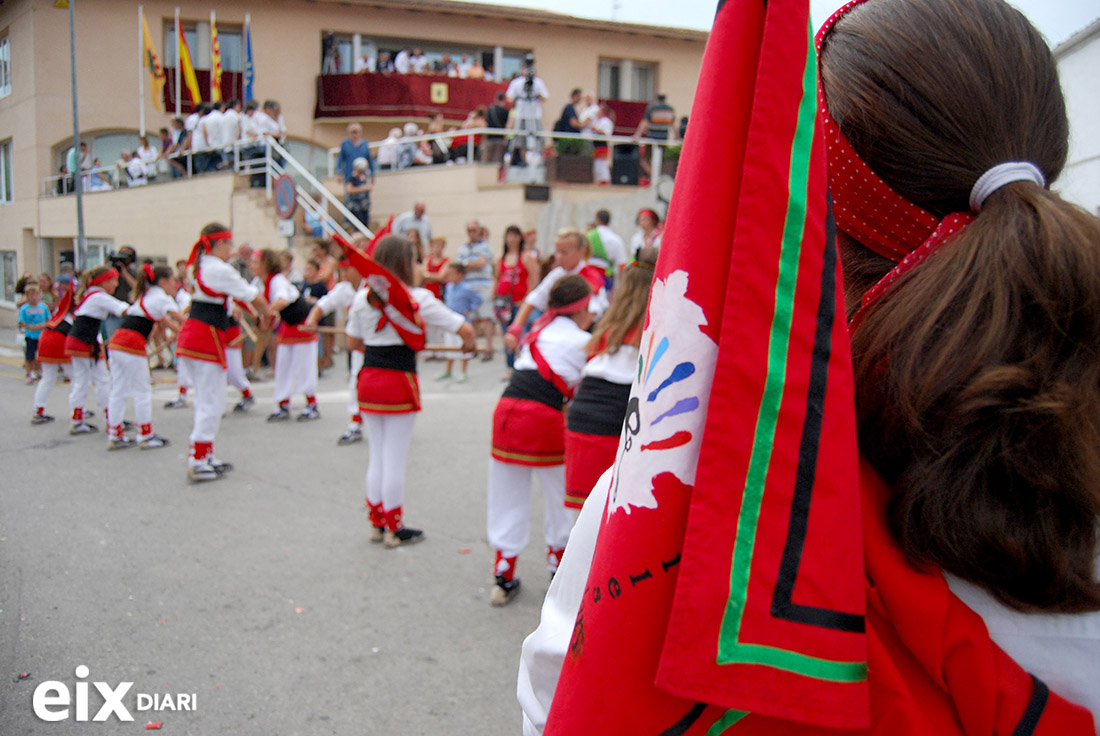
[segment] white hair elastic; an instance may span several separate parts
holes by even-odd
[[[1042,187],[1046,186],[1045,178],[1039,168],[1030,162],[1023,161],[1000,163],[987,170],[975,183],[971,191],[969,202],[971,210],[975,212],[980,212],[985,201],[991,194],[1007,184],[1018,181],[1031,181]]]

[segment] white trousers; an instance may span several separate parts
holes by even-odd
[[[347,408],[350,415],[354,418],[360,414],[358,395],[358,376],[364,362],[364,352],[361,350],[353,350],[350,354],[349,402]]]
[[[186,357],[180,357],[180,365],[187,365],[188,374],[191,378],[194,407],[194,420],[193,429],[189,439],[191,443],[200,442],[213,442],[219,428],[222,415],[226,405],[226,371],[217,363],[197,360]]]
[[[192,362],[180,356],[177,360],[177,383],[180,388],[189,388],[194,385],[191,373],[191,368]]]
[[[488,481],[488,501],[487,532],[490,546],[506,557],[517,557],[528,544],[530,535],[530,500],[532,488],[532,478],[537,476],[545,504],[544,523],[543,530],[546,544],[555,549],[563,549],[567,543],[574,519],[569,509],[564,507],[565,482],[565,466],[534,467],[505,463],[490,458]]]
[[[240,347],[227,347],[225,351],[227,366],[227,383],[241,391],[250,390],[250,383],[246,376],[242,360],[242,351]]]
[[[41,367],[41,377],[35,389],[34,402],[35,412],[46,407],[49,393],[52,388],[56,383],[57,378],[61,365],[54,363],[40,363]]]
[[[71,388],[69,396],[70,409],[84,408],[90,386],[94,385],[97,404],[102,409],[107,409],[109,405],[110,393],[110,376],[106,361],[102,359],[97,361],[90,358],[73,356],[70,360],[71,372]]]
[[[292,395],[299,393],[309,396],[315,396],[318,379],[317,352],[316,342],[285,344],[277,345],[276,352],[275,380],[274,397],[277,404],[290,399]]]
[[[608,159],[595,159],[593,162],[593,177],[595,183],[609,183],[611,180],[611,171]]]
[[[134,414],[136,423],[140,426],[150,424],[152,415],[151,402],[152,393],[150,372],[147,358],[117,350],[113,350],[111,356],[111,388],[108,413],[112,427],[123,422],[127,398],[133,397]],[[139,434],[139,439],[146,439],[149,435]]]
[[[381,502],[384,512],[402,506],[405,485],[406,463],[417,413],[397,414],[380,414],[364,413],[364,424],[368,435],[369,451],[369,463],[366,475],[366,498],[373,505]]]

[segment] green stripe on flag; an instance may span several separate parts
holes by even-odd
[[[743,643],[739,638],[746,602],[756,533],[784,389],[799,263],[807,209],[809,164],[813,144],[816,113],[816,68],[812,28],[810,28],[800,103],[791,154],[788,204],[781,244],[774,316],[770,329],[766,375],[738,522],[731,574],[731,591],[721,625],[717,660],[719,664],[756,664],[769,666],[817,679],[840,682],[856,682],[866,679],[866,663],[827,660],[776,647]]]
[[[747,711],[731,710],[726,711],[707,731],[704,736],[719,736],[727,729],[748,715]]]

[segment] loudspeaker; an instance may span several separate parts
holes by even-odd
[[[631,145],[613,147],[611,174],[611,183],[618,185],[637,185],[639,180],[640,158],[638,147]]]

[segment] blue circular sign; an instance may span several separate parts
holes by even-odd
[[[273,191],[275,202],[275,208],[279,217],[283,219],[290,219],[295,212],[297,207],[295,183],[290,175],[284,174],[275,180],[273,187]]]

